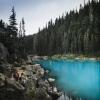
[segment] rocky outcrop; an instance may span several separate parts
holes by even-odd
[[[52,82],[53,82],[56,80],[52,78],[45,79],[45,73],[49,72],[47,71],[46,71],[39,65],[41,64],[37,64],[31,65],[33,64],[29,64],[27,65],[23,65],[20,67],[14,67],[13,71],[11,70],[13,69],[9,69],[8,72],[12,73],[11,74],[10,76],[1,74],[0,83],[1,83],[0,86],[0,100],[58,100],[56,99],[60,96],[61,92],[58,92],[58,89],[54,86]],[[12,68],[13,68],[13,67],[9,67]],[[17,74],[17,78],[16,76]]]
[[[1,43],[0,44],[0,60],[5,60],[7,57],[9,53],[8,52],[7,48]]]
[[[28,78],[27,82],[26,81],[27,85],[25,85],[32,88],[27,90],[30,91],[31,89],[31,93],[33,91],[34,96],[35,100],[41,100],[40,98],[42,98],[42,100],[52,100],[57,100],[57,99],[61,94],[62,93],[57,91],[59,90],[54,86],[53,82],[56,80],[52,78],[45,79],[45,74],[46,76],[45,72],[46,73],[49,71],[45,71],[40,65],[41,64],[36,64],[32,65],[27,65],[26,68],[26,76],[28,76],[27,80]],[[29,86],[30,83],[32,84]],[[30,82],[28,82],[28,81],[32,81]]]
[[[0,44],[0,72],[4,72],[7,67],[8,63],[7,65],[7,57],[9,54],[7,49],[1,42]]]
[[[28,63],[30,63],[34,61],[45,60],[49,59],[48,58],[48,56],[39,56],[29,55],[27,56],[28,60]]]
[[[25,93],[25,88],[18,82],[10,79],[6,76],[5,75],[0,73],[0,100],[25,100],[24,91]]]

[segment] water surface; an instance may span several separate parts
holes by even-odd
[[[50,70],[51,72],[51,74],[55,75],[57,78],[56,84],[57,86],[68,94],[75,96],[77,96],[85,98],[89,100],[100,100],[100,62],[98,61],[88,61],[90,60],[86,61],[72,60],[46,60],[44,61],[40,61],[39,63],[46,69]]]

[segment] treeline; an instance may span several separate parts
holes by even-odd
[[[71,53],[76,54],[100,54],[100,1],[96,0],[91,0],[93,1],[87,1],[89,2],[83,5],[85,6],[80,5],[80,7],[79,11],[75,10],[73,10],[68,13],[64,16],[57,18],[53,24],[52,20],[49,21],[47,26],[44,29],[40,30],[39,28],[39,32],[33,36],[34,41],[33,42],[33,50],[35,54],[42,55],[46,55],[63,54]]]
[[[23,17],[22,19],[19,26],[19,30],[18,30],[16,18],[16,13],[14,7],[13,7],[11,12],[11,16],[9,18],[9,24],[5,23],[3,20],[0,20],[0,43],[2,43],[7,49],[9,53],[8,57],[11,62],[12,62],[16,59],[20,58],[24,58],[26,57],[25,44],[25,22]]]

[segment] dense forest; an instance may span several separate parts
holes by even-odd
[[[88,3],[84,3],[84,6],[80,5],[80,9],[78,10],[72,10],[69,12],[65,14],[67,15],[57,18],[56,19],[54,23],[51,19],[48,23],[45,28],[41,30],[39,28],[39,32],[38,33],[33,35],[33,48],[34,54],[42,55],[46,55],[63,54],[71,53],[74,54],[100,54],[100,1],[96,0],[89,0]]]
[[[8,52],[8,57],[11,63],[12,62],[16,59],[19,58],[24,58],[26,57],[25,42],[26,41],[25,38],[25,22],[23,17],[20,23],[19,28],[18,30],[16,18],[16,13],[14,7],[13,7],[11,11],[11,16],[9,18],[9,24],[6,23],[2,20],[0,20],[0,43],[2,43],[4,45]],[[2,56],[1,58],[0,56],[0,62],[1,60]],[[1,54],[3,52],[1,51],[0,51]]]
[[[44,55],[66,54],[78,54],[95,55],[95,54],[99,56],[100,54],[100,11],[100,1],[96,0],[89,0],[88,3],[85,3],[84,1],[84,5],[83,7],[80,3],[80,7],[79,10],[75,9],[68,12],[64,15],[58,17],[60,18],[56,18],[54,23],[51,19],[45,27],[46,28],[40,29],[39,27],[39,32],[36,34],[31,35],[29,36],[25,36],[25,22],[23,17],[20,23],[18,28],[18,25],[16,19],[16,13],[14,7],[12,8],[11,15],[9,19],[9,24],[6,23],[2,20],[0,20],[0,43],[4,43],[3,44],[7,49],[9,53],[9,56],[13,57],[13,59],[17,57],[21,57],[25,58],[25,57],[27,54]]]

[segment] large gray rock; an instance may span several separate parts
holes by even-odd
[[[7,48],[1,43],[0,44],[0,72],[4,72],[5,69],[7,64],[7,57],[9,53],[8,52]]]
[[[37,88],[36,91],[35,99],[38,100],[51,100],[53,99],[49,96],[44,88]]]
[[[9,53],[8,52],[7,48],[1,43],[0,44],[0,58],[1,60],[5,60],[7,57]]]

